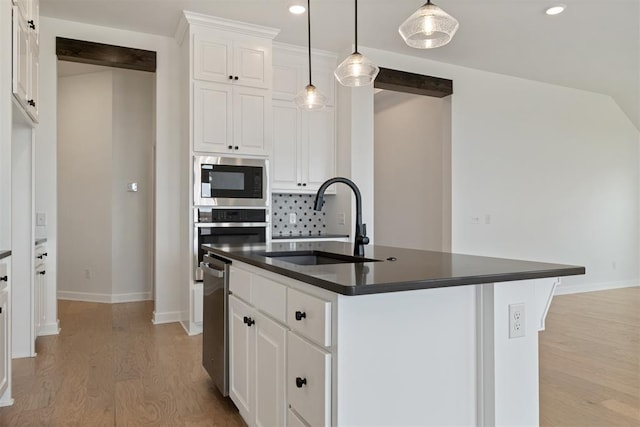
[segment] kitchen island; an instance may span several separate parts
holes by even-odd
[[[538,425],[538,331],[544,329],[544,320],[560,276],[585,274],[582,267],[376,246],[365,247],[366,262],[347,262],[354,248],[348,243],[322,242],[314,243],[275,243],[251,247],[221,248],[204,245],[211,253],[231,261],[229,306],[230,366],[230,394],[248,425]]]

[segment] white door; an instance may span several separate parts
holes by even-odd
[[[266,155],[268,147],[267,139],[271,128],[271,97],[270,92],[266,90],[240,86],[234,86],[233,95],[233,133],[234,149],[237,153],[256,155]]]
[[[323,111],[303,112],[304,127],[303,144],[302,163],[303,181],[307,184],[304,189],[317,190],[323,182],[335,175],[336,168],[335,151],[335,128],[334,128],[335,116],[334,107],[326,107]]]
[[[195,82],[193,98],[194,151],[226,153],[231,152],[233,148],[232,96],[233,86],[219,83]]]
[[[271,85],[271,49],[269,44],[265,44],[263,40],[257,39],[248,39],[234,42],[233,60],[233,65],[234,84],[262,88],[269,88]]]
[[[229,373],[230,387],[230,396],[244,418],[249,420],[253,404],[252,396],[254,388],[255,366],[255,325],[249,327],[244,319],[252,317],[252,308],[231,294],[229,298],[229,351],[230,369]]]
[[[284,190],[288,191],[298,189],[301,182],[299,174],[299,170],[298,166],[300,154],[299,150],[300,146],[299,142],[301,135],[299,115],[300,114],[295,104],[289,101],[285,101],[273,100],[273,139],[272,162],[272,176],[273,190]]]
[[[13,93],[26,110],[28,107],[27,101],[28,91],[29,63],[28,65],[29,43],[28,30],[26,20],[23,15],[19,11],[18,7],[14,6],[13,9]]]
[[[229,82],[233,80],[231,68],[232,64],[232,54],[233,46],[232,41],[218,38],[208,38],[197,33],[194,37],[193,68],[194,78],[197,79],[215,82]]]
[[[285,379],[286,369],[286,329],[282,326],[264,316],[257,314],[256,319],[256,381],[255,420],[257,426],[284,426],[286,409]]]

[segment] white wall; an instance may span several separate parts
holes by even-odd
[[[112,295],[119,300],[129,300],[151,299],[153,242],[152,175],[153,122],[155,74],[147,72],[113,69],[113,129],[112,152],[113,156],[112,169]],[[127,184],[135,181],[138,185],[138,192],[127,192]]]
[[[374,98],[374,197],[376,243],[380,245],[397,246],[429,250],[446,250],[451,230],[444,216],[450,216],[450,209],[447,205],[451,191],[446,174],[450,174],[450,163],[445,165],[444,157],[450,146],[449,134],[444,132],[444,128],[452,126],[445,111],[451,105],[445,99],[384,90],[377,93]]]
[[[112,71],[105,71],[60,78],[58,82],[58,126],[57,130],[58,188],[58,292],[68,295],[75,294],[78,299],[91,294],[104,296],[111,294],[112,282],[112,214],[111,201],[112,137],[113,122],[112,111]]]
[[[379,66],[446,78],[453,80],[452,111],[452,248],[455,252],[573,264],[586,266],[587,275],[564,278],[559,292],[626,286],[638,283],[638,217],[639,211],[638,132],[610,97],[598,94],[450,65],[364,47],[363,52]],[[365,133],[371,128],[373,117],[362,115],[352,120],[353,126],[362,127]],[[357,111],[359,102],[367,109],[371,101],[361,99],[350,110]],[[480,216],[480,224],[470,223],[473,216]],[[369,138],[369,149],[373,151],[373,138]]]
[[[47,235],[50,256],[48,261],[51,265],[48,285],[57,290],[57,257],[58,235],[57,230],[56,141],[56,102],[57,98],[55,40],[57,36],[157,51],[155,125],[156,179],[155,210],[156,215],[154,264],[155,288],[154,322],[179,321],[179,297],[181,285],[188,286],[188,266],[181,262],[189,245],[180,229],[180,225],[188,222],[188,211],[180,209],[181,192],[185,190],[180,187],[181,174],[187,173],[179,160],[181,152],[188,142],[180,138],[180,110],[178,102],[180,86],[176,84],[179,78],[178,48],[176,42],[171,38],[61,20],[41,16],[40,51],[40,123],[36,145],[36,211],[48,213],[48,227],[38,230],[40,235]],[[47,301],[47,323],[56,322],[56,301],[54,296]]]

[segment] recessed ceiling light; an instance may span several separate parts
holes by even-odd
[[[306,10],[306,8],[304,6],[300,5],[292,5],[289,7],[289,11],[293,14],[301,14],[305,12]]]
[[[565,10],[566,6],[567,5],[562,4],[558,4],[548,8],[545,12],[546,14],[551,16],[553,15],[557,15],[561,13]]]

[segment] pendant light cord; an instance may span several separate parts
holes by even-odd
[[[311,44],[310,37],[311,39],[310,16],[310,0],[307,0],[307,6],[308,28],[308,59],[309,67],[308,65],[309,79],[309,85],[312,85],[311,68]]]
[[[355,11],[354,15],[355,21],[355,27],[354,25],[355,31],[355,35],[354,40],[355,38],[355,48],[354,53],[358,53],[358,8],[358,4],[357,0],[355,0]]]

